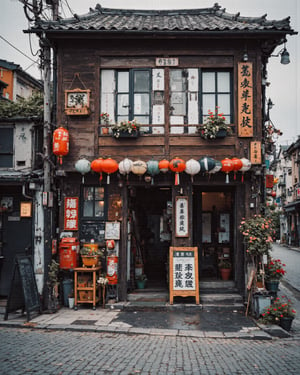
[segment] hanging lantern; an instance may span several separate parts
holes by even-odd
[[[243,164],[242,168],[240,170],[242,173],[242,180],[240,181],[244,182],[244,173],[250,169],[251,168],[251,164],[250,160],[249,160],[245,158],[241,158],[241,160]]]
[[[165,159],[164,159],[162,160],[158,163],[158,165],[159,169],[164,173],[168,172],[169,168],[169,161]]]
[[[152,159],[152,160],[147,161],[147,171],[151,176],[151,182],[152,186],[154,183],[154,179],[153,177],[158,174],[159,174],[160,170],[158,164],[159,164],[158,161]]]
[[[221,161],[222,165],[221,171],[225,172],[226,174],[226,183],[229,183],[229,171],[230,173],[233,169],[233,163],[230,158],[226,158]]]
[[[193,176],[200,172],[201,167],[199,162],[198,161],[194,159],[191,159],[187,161],[186,164],[185,172],[190,175],[191,175],[191,180],[193,184]]]
[[[53,133],[53,154],[55,154],[58,158],[59,163],[62,164],[62,157],[68,154],[69,150],[69,131],[62,127],[58,127]]]
[[[101,184],[102,178],[102,174],[103,170],[102,165],[104,159],[103,158],[99,158],[97,159],[96,159],[92,161],[90,167],[91,165],[91,169],[95,172],[100,173],[100,175],[99,180]]]
[[[112,238],[111,240],[107,240],[106,243],[107,249],[111,250],[115,248],[115,242]]]
[[[241,160],[242,159],[236,158],[235,157],[231,159],[231,160],[233,164],[234,180],[236,180],[236,175],[239,169],[240,170],[242,168],[243,164]]]
[[[140,160],[136,160],[138,161],[134,161],[132,165],[132,170],[131,168],[132,173],[137,174],[135,175],[142,176],[145,172],[146,174],[147,169],[147,165],[144,161]]]
[[[212,170],[215,166],[216,165],[216,161],[212,158],[208,157],[204,157],[199,160],[201,171],[206,172],[208,172]]]
[[[271,196],[274,198],[276,198],[276,191],[272,190],[271,192]]]
[[[209,171],[208,173],[210,174],[214,174],[218,172],[222,169],[222,163],[220,161],[216,160],[215,159],[215,164],[214,168]]]
[[[119,164],[115,160],[111,158],[108,158],[103,160],[102,165],[103,172],[107,173],[107,184],[110,184],[110,174],[111,174],[117,171],[119,167]]]
[[[169,169],[175,172],[175,185],[179,185],[180,181],[179,180],[179,173],[184,171],[186,167],[185,161],[177,157],[173,159],[172,159],[169,164]]]
[[[91,168],[91,164],[87,159],[83,158],[81,159],[79,159],[75,164],[75,168],[78,172],[82,174],[82,184],[84,184],[84,175],[89,172]]]
[[[126,175],[126,178],[128,182],[128,177],[131,170],[133,163],[131,159],[125,158],[119,164],[119,170],[122,175]]]

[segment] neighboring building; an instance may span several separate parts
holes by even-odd
[[[288,19],[277,21],[268,21],[265,16],[254,18],[228,14],[216,4],[213,8],[161,11],[97,8],[86,15],[59,21],[38,21],[30,31],[47,38],[56,54],[57,127],[66,124],[70,137],[70,151],[56,171],[56,199],[60,211],[58,227],[60,235],[66,231],[83,242],[89,242],[93,239],[101,245],[105,244],[109,224],[119,223],[121,231],[110,235],[115,239],[115,253],[118,257],[118,276],[119,298],[124,301],[134,284],[136,258],[141,258],[150,284],[165,287],[168,280],[168,256],[170,246],[182,248],[195,247],[199,249],[199,279],[211,281],[219,280],[218,261],[225,254],[232,263],[231,279],[241,294],[245,295],[245,259],[242,237],[238,229],[241,219],[259,212],[264,201],[263,148],[263,129],[265,120],[267,63],[275,48],[286,42],[286,36],[294,34]],[[209,110],[216,108],[223,113],[233,133],[219,139],[202,139],[197,130],[205,121]],[[166,160],[170,162],[176,158],[201,160],[201,171],[192,177],[193,170],[175,175],[171,170],[158,173],[157,168],[148,166],[148,173],[143,162]],[[86,173],[83,184],[81,174],[73,167],[83,156],[90,161],[110,157],[119,163],[124,161],[122,172],[115,171],[113,163],[107,162],[107,172],[99,179],[99,173]],[[107,134],[100,113],[108,113],[112,124],[135,119],[141,126],[139,138],[114,138],[110,127]],[[251,160],[252,169],[244,173],[226,173],[210,169],[218,161],[235,158]],[[79,210],[75,204],[70,221],[69,210],[64,211],[64,201],[74,204],[79,198]],[[127,158],[137,163],[132,170],[126,170]],[[181,164],[174,162],[173,170]]]
[[[287,228],[286,227],[287,239],[287,244],[294,246],[300,246],[300,173],[299,169],[300,161],[300,137],[298,140],[290,145],[285,152],[286,158],[288,161],[288,165],[286,177],[286,196],[287,194],[286,204],[283,206]]]
[[[30,97],[35,92],[42,92],[43,88],[42,83],[27,73],[18,65],[12,62],[0,59],[0,80],[7,85],[4,89],[1,96],[12,101],[15,101],[21,98],[25,99]]]
[[[43,170],[43,130],[42,107],[37,105],[38,111],[34,108],[30,116],[28,106],[26,110],[15,100],[22,93],[22,97],[26,98],[37,91],[42,91],[42,85],[32,77],[27,74],[17,65],[0,60],[0,72],[2,79],[7,79],[7,83],[0,81],[2,90],[8,90],[0,102],[0,296],[8,296],[13,268],[16,255],[34,255],[35,267],[39,289],[42,293],[44,282],[41,267],[43,263],[44,248],[42,240],[44,231],[42,202]],[[29,98],[27,102],[34,102],[34,98]],[[7,95],[11,100],[6,99]]]

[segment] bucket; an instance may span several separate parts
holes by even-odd
[[[71,279],[67,279],[62,281],[63,289],[63,300],[64,306],[68,307],[69,306],[68,299],[69,296],[72,292],[74,288],[74,281]]]

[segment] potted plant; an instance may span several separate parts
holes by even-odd
[[[92,247],[87,247],[83,246],[80,250],[81,258],[82,258],[83,266],[87,266],[90,267],[90,266],[94,267],[98,265],[100,265],[99,261],[104,255],[104,251],[103,249],[99,249],[98,246]]]
[[[226,119],[223,114],[224,113],[219,113],[219,108],[217,105],[214,112],[210,110],[208,112],[208,116],[207,116],[204,124],[198,127],[197,131],[201,138],[208,139],[223,138],[227,136],[225,135],[231,134],[231,127],[227,124],[226,123]]]
[[[222,260],[218,265],[222,280],[229,280],[231,272],[232,266],[230,261],[226,260]]]
[[[137,276],[136,280],[137,288],[140,289],[144,289],[145,287],[145,283],[146,285],[147,278],[145,274],[140,274],[142,275]]]
[[[263,310],[261,322],[268,324],[279,324],[283,328],[288,331],[290,330],[293,320],[296,314],[296,310],[293,309],[293,302],[285,296],[281,296],[276,298],[271,305],[267,307]]]
[[[100,123],[105,126],[102,127],[102,134],[108,134],[109,132],[109,127],[108,127],[110,123],[110,121],[109,114],[106,112],[102,112],[100,115]]]
[[[264,217],[261,215],[255,215],[250,218],[242,220],[239,227],[240,231],[244,237],[246,248],[246,253],[250,256],[255,257],[259,257],[263,255],[268,255],[271,248],[272,241],[272,235],[274,234],[273,225],[272,219]]]
[[[135,119],[131,121],[122,121],[116,124],[112,125],[112,129],[113,135],[116,138],[129,137],[133,138],[137,138],[139,135],[139,130],[140,126],[136,121]]]
[[[277,259],[269,258],[267,263],[265,267],[266,287],[269,291],[277,292],[280,281],[283,277],[286,272],[284,268],[285,264],[282,263],[280,259]]]

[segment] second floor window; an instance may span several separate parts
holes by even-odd
[[[13,164],[14,148],[13,144],[14,138],[14,130],[13,128],[8,126],[9,127],[0,127],[0,168],[13,168]]]
[[[178,134],[187,132],[192,134],[196,132],[196,125],[204,123],[209,110],[213,111],[219,106],[219,112],[223,113],[228,124],[233,123],[233,88],[232,70],[191,68],[181,69],[169,69],[169,74],[165,74],[165,68],[157,69],[101,70],[101,112],[109,113],[111,121],[115,123],[120,121],[136,119],[138,123],[145,125],[142,130],[156,134],[164,133],[166,105],[168,109],[170,132]],[[166,98],[166,90],[167,86],[170,95]],[[166,77],[169,77],[169,82],[165,82]],[[152,127],[146,127],[148,123]],[[181,125],[189,125],[188,127]]]

